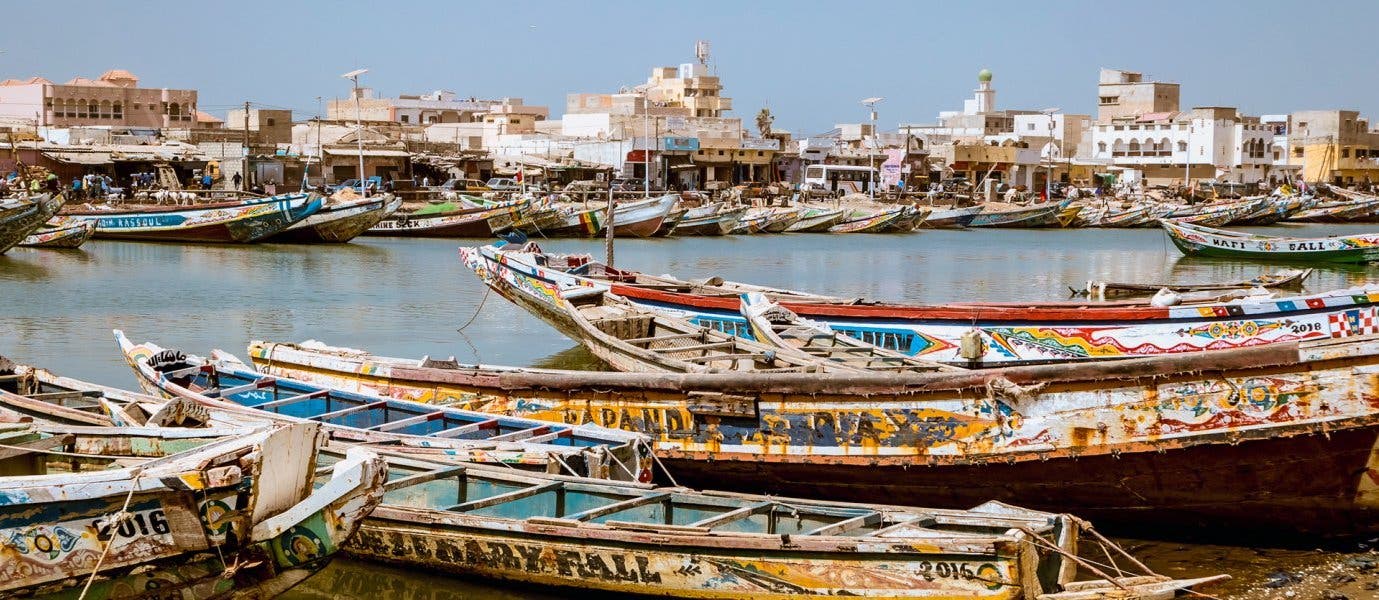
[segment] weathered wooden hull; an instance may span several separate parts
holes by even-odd
[[[891,227],[897,222],[905,218],[906,214],[903,208],[898,207],[877,213],[855,216],[850,216],[838,222],[828,230],[832,233],[880,233]]]
[[[201,243],[251,243],[265,239],[310,216],[320,209],[323,200],[308,194],[288,194],[236,205],[129,212],[83,211],[68,213],[68,217],[73,220],[93,221],[96,226],[95,238],[140,241]]]
[[[673,234],[677,236],[720,236],[730,234],[736,227],[740,219],[746,212],[747,208],[739,208],[716,213],[707,216],[683,219],[676,227]]]
[[[336,206],[326,206],[315,214],[290,226],[285,230],[266,239],[265,241],[284,243],[346,243],[375,226],[401,206],[401,198],[379,197],[375,199],[366,199]]]
[[[982,209],[979,205],[970,207],[934,210],[919,224],[919,228],[937,229],[960,228],[968,226],[971,222]]]
[[[428,217],[416,217],[405,215],[398,215],[388,219],[383,219],[375,226],[365,231],[364,235],[377,236],[448,238],[492,238],[492,230],[489,221],[494,216],[511,212],[517,208],[505,206],[467,211],[462,214],[441,215]]]
[[[1203,228],[1183,227],[1171,221],[1164,221],[1163,226],[1171,241],[1186,255],[1296,263],[1362,263],[1379,261],[1379,234],[1373,234],[1310,239],[1236,235],[1232,232]]]
[[[984,227],[997,228],[1032,228],[1055,227],[1060,226],[1058,219],[1059,214],[1066,208],[1070,201],[1064,201],[1060,203],[1049,203],[1045,205],[1022,209],[1005,211],[981,212],[975,215],[966,226],[976,228]]]
[[[452,371],[323,362],[268,344],[251,347],[251,358],[268,372],[329,381],[423,401],[464,402],[472,409],[624,428],[653,436],[658,453],[681,483],[871,502],[941,502],[947,506],[968,506],[973,498],[996,498],[1143,526],[1189,523],[1223,531],[1263,528],[1275,533],[1343,536],[1379,532],[1379,340],[1268,347],[1071,366],[1053,365],[910,377],[669,375]]]
[[[660,226],[653,235],[653,237],[667,237],[671,235],[678,225],[680,221],[688,211],[683,208],[677,208],[671,211],[662,222]]]
[[[62,194],[56,196],[41,195],[34,198],[32,203],[13,207],[5,210],[0,210],[0,255],[22,242],[57,213],[65,201]]]
[[[48,229],[41,229],[28,236],[17,245],[27,247],[61,249],[73,249],[78,248],[91,238],[95,230],[94,224],[89,222],[76,222],[78,223],[64,224]]]
[[[846,218],[847,212],[841,209],[811,209],[805,209],[805,215],[798,221],[787,229],[788,232],[811,233],[821,233],[826,232],[839,222]]]
[[[678,200],[678,196],[673,194],[630,203],[618,204],[614,210],[613,221],[613,235],[623,237],[651,237],[658,231]],[[606,227],[607,223],[602,224]]]

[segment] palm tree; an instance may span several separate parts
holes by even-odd
[[[760,137],[764,138],[769,136],[771,132],[771,128],[774,118],[769,109],[764,106],[757,114],[755,118],[756,125],[760,135]]]

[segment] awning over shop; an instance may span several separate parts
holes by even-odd
[[[373,149],[365,148],[361,154],[366,157],[383,157],[404,158],[410,156],[410,153],[404,150],[386,149]],[[327,148],[323,151],[328,155],[337,156],[359,156],[361,153],[358,149],[339,149]]]
[[[82,152],[60,151],[45,151],[41,154],[48,158],[62,163],[73,164],[92,165],[107,164],[112,163],[111,152]]]

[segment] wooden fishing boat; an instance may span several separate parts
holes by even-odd
[[[583,207],[577,204],[567,204],[560,207],[560,219],[553,226],[540,231],[547,237],[592,237],[602,231],[605,212],[604,207]]]
[[[650,481],[651,473],[642,436],[595,426],[573,427],[565,424],[489,414],[334,389],[285,377],[264,375],[228,353],[216,350],[209,359],[162,348],[152,343],[134,344],[117,329],[114,333],[126,362],[132,367],[141,386],[150,393],[227,411],[245,411],[262,418],[288,417],[292,419],[320,422],[329,438],[344,443],[388,446],[397,454],[508,465],[512,467],[592,477]]]
[[[1379,261],[1379,234],[1370,234],[1321,238],[1296,238],[1244,233],[1192,225],[1166,220],[1162,224],[1171,241],[1186,255],[1298,263],[1362,263]]]
[[[968,207],[935,207],[919,225],[920,228],[933,229],[964,228],[984,209],[980,206],[970,206]]]
[[[805,205],[800,205],[804,212],[799,220],[788,228],[786,232],[809,233],[819,233],[826,232],[847,216],[847,212],[841,208],[818,207]]]
[[[831,227],[828,231],[832,233],[880,233],[907,216],[906,206],[897,206],[878,210],[866,209],[847,209],[848,215]]]
[[[652,237],[667,237],[671,235],[680,221],[689,210],[677,204],[665,218]]]
[[[637,237],[650,237],[658,230],[664,220],[679,200],[678,194],[668,194],[663,196],[632,202],[621,202],[616,204],[613,215],[614,236]]]
[[[765,226],[769,223],[771,216],[771,209],[764,207],[749,207],[739,219],[730,233],[734,235],[743,235],[759,233],[764,231]]]
[[[65,200],[62,194],[53,195],[43,194],[31,198],[17,199],[0,199],[0,255],[22,242],[52,218],[61,208]]]
[[[95,230],[95,224],[88,221],[63,223],[63,219],[59,218],[50,222],[25,238],[17,245],[25,247],[67,249],[73,249],[78,248],[91,238]]]
[[[832,330],[825,324],[804,319],[768,299],[758,291],[742,294],[741,313],[747,322],[753,339],[784,351],[799,352],[812,357],[867,371],[902,373],[918,373],[936,371],[959,371],[964,369],[916,358],[912,356],[883,348]]]
[[[1025,207],[1018,207],[996,210],[984,210],[974,216],[967,226],[975,228],[981,227],[998,228],[1031,228],[1054,227],[1059,226],[1058,215],[1068,207],[1071,201],[1064,200],[1060,202],[1053,202]]]
[[[609,484],[604,482],[513,473],[480,466],[458,468],[403,459],[389,462],[394,472],[387,500],[373,512],[348,550],[353,556],[414,569],[579,591],[580,595],[623,594],[707,599],[860,597],[893,599],[992,598],[1011,600],[1086,600],[1111,597],[1138,600],[1168,598],[1228,577],[1176,580],[1144,570],[1133,556],[1101,537],[1079,519],[991,502],[963,511],[881,506]],[[1112,558],[1141,571],[1102,570],[1075,556],[1079,545],[1102,546]],[[1079,569],[1089,567],[1092,580],[1077,581]]]
[[[323,204],[322,198],[314,193],[293,193],[271,197],[187,207],[154,205],[103,209],[67,209],[62,214],[76,221],[93,221],[96,226],[95,238],[102,239],[196,243],[249,243],[263,240],[316,213]]]
[[[700,207],[690,209],[676,226],[673,235],[680,236],[714,236],[727,235],[735,229],[740,219],[747,211],[747,207],[727,207],[720,203],[711,203]]]
[[[269,242],[284,243],[346,243],[377,225],[400,208],[402,203],[402,198],[386,194],[370,197],[356,197],[346,200],[328,199],[319,211],[304,219],[292,224],[286,229],[265,239]]]
[[[1274,224],[1289,218],[1312,206],[1315,200],[1312,196],[1291,195],[1272,197],[1270,203],[1254,214],[1233,221],[1231,225],[1243,225],[1260,226]]]
[[[441,403],[459,400],[480,411],[627,428],[652,436],[660,460],[682,485],[864,502],[919,502],[946,507],[965,507],[993,499],[1087,517],[1129,532],[1167,539],[1184,534],[1265,535],[1275,543],[1296,535],[1346,536],[1379,533],[1379,458],[1372,453],[1379,431],[1379,340],[1365,336],[1079,364],[1034,365],[964,372],[903,375],[865,373],[797,374],[722,373],[683,374],[435,368],[369,355],[335,355],[292,344],[251,343],[249,356],[264,372]],[[1344,317],[1358,333],[1374,307]]]
[[[1118,358],[1192,352],[1355,335],[1343,326],[1345,314],[1370,310],[1379,300],[1379,286],[1367,286],[1295,296],[1158,306],[1144,302],[1102,303],[1082,301],[1046,302],[972,302],[941,305],[919,305],[817,295],[718,280],[697,283],[609,268],[586,255],[551,255],[531,245],[524,249],[487,247],[463,250],[469,256],[482,258],[491,269],[499,265],[513,271],[533,273],[533,265],[540,265],[541,278],[555,282],[558,272],[573,275],[573,279],[560,281],[562,286],[609,287],[613,293],[643,307],[742,336],[747,325],[739,312],[739,294],[757,290],[804,318],[826,323],[833,329],[883,347],[932,360],[969,367]],[[964,352],[964,337],[971,338]]]
[[[470,206],[466,204],[458,204],[439,209],[430,207],[408,214],[396,215],[382,220],[376,225],[366,230],[363,235],[378,236],[488,238],[492,236],[491,219],[498,215],[513,214],[523,209],[527,202],[526,198],[483,206]]]
[[[562,225],[565,221],[565,214],[560,207],[549,201],[537,201],[529,204],[525,207],[515,212],[504,212],[491,216],[488,221],[492,234],[497,235],[516,230],[531,236],[545,236],[547,230],[554,230]]]
[[[804,213],[802,209],[795,207],[778,207],[772,209],[769,218],[762,228],[762,233],[785,233],[803,217]]]
[[[929,207],[920,207],[908,205],[904,207],[905,213],[901,218],[895,221],[883,231],[889,233],[907,233],[912,232],[919,227],[921,223],[925,220],[930,212]]]
[[[1166,219],[1181,223],[1211,227],[1221,226],[1256,210],[1267,201],[1267,197],[1220,204],[1199,205],[1182,208],[1169,215]]]
[[[1102,299],[1118,297],[1149,296],[1166,289],[1176,293],[1211,292],[1222,292],[1257,289],[1283,289],[1301,291],[1304,280],[1312,274],[1313,269],[1298,269],[1283,270],[1276,273],[1265,273],[1248,280],[1224,283],[1172,284],[1168,283],[1154,284],[1102,281],[1089,281],[1082,290],[1073,289],[1074,294],[1089,296],[1094,299]]]
[[[0,457],[0,534],[0,594],[17,597],[45,596],[106,599],[161,597],[196,599],[275,597],[323,567],[353,534],[383,496],[384,460],[363,448],[350,450],[328,470],[324,485],[312,486],[317,477],[317,425],[301,422],[238,435],[188,451],[148,460],[132,458],[127,450],[148,447],[191,430],[176,430],[10,425],[0,435],[5,451]]]
[[[1284,220],[1291,222],[1345,223],[1366,220],[1379,211],[1379,197],[1368,199],[1355,199],[1336,202],[1319,203],[1311,208],[1299,211]]]

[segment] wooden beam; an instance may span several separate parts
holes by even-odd
[[[498,419],[491,419],[444,430],[429,434],[430,437],[453,438],[458,436],[476,432],[482,429],[495,429],[498,425]]]
[[[463,466],[452,467],[433,470],[393,480],[386,482],[384,487],[385,491],[392,491],[403,488],[426,483],[455,476],[462,475],[467,471],[467,467]]]
[[[272,386],[276,383],[276,379],[271,377],[265,377],[256,380],[250,383],[221,390],[211,390],[205,391],[202,393],[214,398],[224,398],[242,392],[261,389]]]
[[[549,432],[550,424],[543,424],[538,426],[490,437],[488,441],[515,441],[542,434]]]
[[[310,417],[313,420],[318,420],[322,422],[341,416],[358,412],[366,411],[386,406],[388,402],[383,400],[378,401],[326,413]]]
[[[445,411],[436,411],[412,417],[406,418],[395,421],[387,422],[366,428],[367,429],[382,432],[394,431],[395,430],[426,422],[445,415]]]
[[[765,501],[746,506],[724,513],[703,519],[686,525],[686,527],[700,527],[708,529],[734,521],[749,517],[757,513],[775,506],[775,501]]]
[[[452,506],[446,510],[464,512],[485,508],[541,494],[547,492],[558,490],[564,486],[563,482],[558,481],[529,487],[510,492]]]
[[[806,531],[801,535],[810,535],[823,536],[836,535],[859,528],[878,524],[882,521],[882,515],[878,511],[869,513]]]
[[[7,444],[9,448],[0,449],[0,460],[47,450],[51,448],[64,446],[72,442],[76,436],[72,434],[64,434],[20,443]]]
[[[265,410],[273,408],[278,408],[282,406],[310,399],[322,398],[329,395],[329,390],[320,390],[316,391],[256,405],[251,408]]]
[[[564,518],[580,521],[587,521],[632,508],[667,501],[671,496],[671,492],[658,492],[613,503],[564,516]]]

